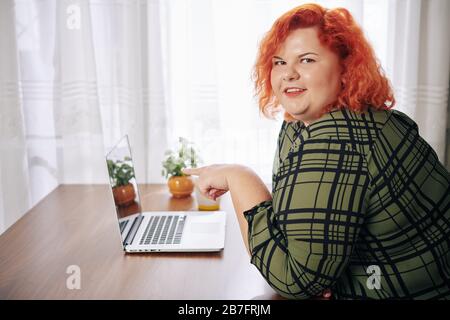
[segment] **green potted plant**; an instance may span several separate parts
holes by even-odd
[[[108,159],[107,162],[108,167],[108,171],[112,186],[113,190],[113,194],[116,205],[121,206],[126,206],[131,204],[134,202],[136,195],[133,184],[129,181],[135,177],[134,169],[130,164],[131,158],[126,157],[122,160],[115,160],[115,161]]]
[[[190,196],[194,189],[194,184],[191,176],[185,175],[181,170],[188,167],[196,168],[201,161],[197,151],[195,149],[193,143],[182,137],[179,137],[179,143],[180,145],[176,151],[168,150],[165,153],[165,158],[162,163],[163,167],[162,174],[166,179],[168,178],[168,185],[170,193],[176,198],[181,198]]]

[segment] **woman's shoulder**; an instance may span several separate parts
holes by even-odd
[[[416,122],[409,116],[405,113],[401,111],[397,110],[391,110],[391,112],[392,116],[391,116],[390,120],[394,126],[399,127],[399,126],[404,128],[408,130],[413,130],[418,131],[418,126]]]
[[[343,143],[350,144],[354,149],[361,153],[367,154],[370,150],[373,144],[378,138],[379,134],[392,115],[392,110],[378,110],[374,108],[368,107],[362,111],[355,111],[345,108],[334,110],[325,114],[320,118],[307,126],[302,134],[304,141],[309,140],[322,140],[324,139],[333,141],[337,143]]]
[[[281,145],[290,144],[300,144],[314,140],[331,140],[340,143],[349,143],[360,152],[367,153],[380,136],[380,134],[386,132],[386,127],[417,127],[414,121],[405,114],[397,110],[392,109],[388,110],[382,110],[371,107],[367,107],[362,111],[356,111],[345,108],[334,110],[327,113],[306,127],[303,122],[299,121],[291,122],[283,121],[280,130],[278,140]]]
[[[391,110],[379,110],[369,107],[368,107],[362,111],[355,111],[345,108],[334,110],[325,114],[320,118],[308,126],[307,129],[311,138],[318,137],[324,137],[326,136],[340,140],[343,139],[349,139],[358,136],[362,139],[367,138],[367,139],[378,131],[382,129],[391,116],[392,112]]]

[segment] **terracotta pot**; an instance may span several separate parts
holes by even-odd
[[[121,206],[126,206],[132,204],[134,201],[136,196],[135,192],[134,187],[132,184],[128,184],[124,186],[113,187],[113,194],[116,205]]]
[[[190,196],[194,189],[194,184],[192,178],[189,176],[173,176],[168,180],[168,184],[169,190],[173,196],[173,197],[178,198],[182,198]]]

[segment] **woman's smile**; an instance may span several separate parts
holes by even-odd
[[[303,93],[307,90],[305,89],[288,89],[284,91],[284,94],[289,98],[295,98],[303,95]]]

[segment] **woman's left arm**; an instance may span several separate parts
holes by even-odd
[[[209,198],[215,198],[219,195],[223,194],[229,190],[237,217],[242,235],[243,240],[249,254],[250,254],[248,240],[248,222],[242,213],[265,201],[273,199],[271,194],[261,179],[254,171],[247,167],[241,165],[231,164],[214,165],[198,168],[182,169],[185,174],[199,175],[199,180],[198,182],[200,191]]]

